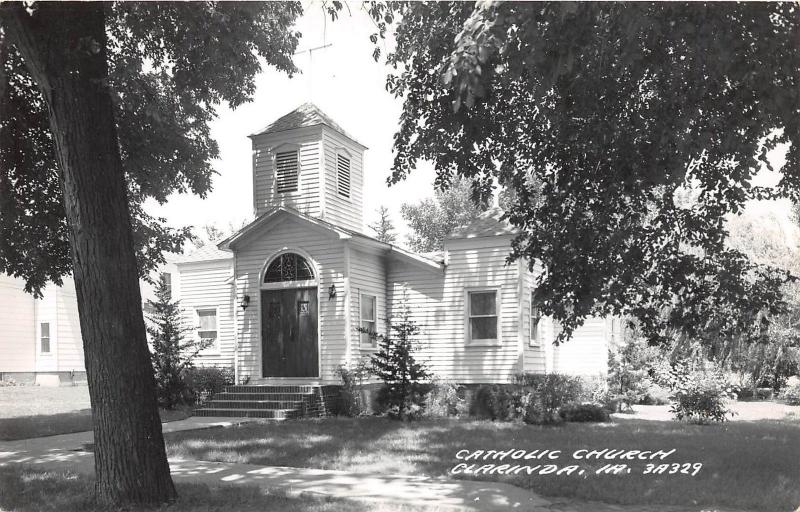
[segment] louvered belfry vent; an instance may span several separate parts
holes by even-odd
[[[294,192],[298,190],[298,153],[295,149],[294,151],[280,152],[276,154],[275,162],[276,166],[277,188],[277,193]]]
[[[350,197],[350,159],[343,155],[339,154],[337,159],[338,179],[338,193],[345,197]]]

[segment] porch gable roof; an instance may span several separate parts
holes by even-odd
[[[444,265],[427,257],[419,255],[396,246],[378,240],[369,236],[305,214],[295,209],[284,206],[278,206],[266,211],[250,223],[228,238],[220,242],[217,246],[220,250],[236,252],[237,246],[250,239],[263,228],[285,216],[289,216],[316,228],[328,231],[342,240],[351,240],[354,244],[385,253],[414,264],[434,270],[442,270]]]

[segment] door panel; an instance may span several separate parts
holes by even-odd
[[[317,304],[317,288],[302,288],[298,289],[261,291],[262,345],[262,369],[264,377],[317,377],[319,373],[318,357]]]

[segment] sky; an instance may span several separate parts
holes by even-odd
[[[172,195],[166,205],[147,204],[148,213],[164,216],[173,227],[189,225],[200,227],[210,223],[224,229],[230,223],[240,226],[243,220],[252,220],[252,181],[251,144],[248,136],[305,102],[311,101],[336,121],[346,131],[369,148],[365,154],[365,193],[364,216],[367,224],[372,223],[377,216],[375,210],[383,204],[390,209],[392,220],[401,236],[409,232],[399,213],[401,204],[433,196],[433,168],[423,163],[406,181],[389,188],[386,183],[392,161],[392,144],[403,102],[385,91],[385,81],[388,68],[372,59],[372,45],[368,37],[376,30],[371,20],[357,2],[342,11],[338,20],[333,23],[323,12],[321,2],[305,1],[304,14],[295,28],[302,33],[295,62],[302,72],[292,78],[271,68],[265,68],[257,78],[257,87],[253,101],[236,109],[220,108],[218,119],[211,124],[212,132],[220,147],[220,158],[213,163],[217,174],[213,180],[213,189],[204,200],[192,195]],[[325,44],[332,46],[313,52],[311,62],[306,50]],[[394,43],[389,33],[384,52]]]

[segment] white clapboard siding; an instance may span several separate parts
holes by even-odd
[[[320,216],[321,211],[320,190],[320,162],[321,126],[315,126],[254,136],[252,140],[253,152],[253,179],[254,209],[257,216],[269,208],[279,205],[289,206],[309,215]],[[275,153],[298,150],[298,190],[294,192],[277,193],[275,162]]]
[[[352,299],[351,304],[351,332],[349,339],[351,350],[351,362],[355,362],[358,358],[369,355],[374,352],[373,347],[360,345],[361,333],[356,330],[360,327],[360,310],[361,306],[360,299],[362,294],[368,294],[376,297],[376,331],[385,335],[387,326],[386,305],[386,274],[387,268],[385,255],[369,254],[363,251],[351,250],[350,255],[350,286]]]
[[[260,309],[260,277],[265,264],[278,252],[284,250],[296,250],[300,253],[309,255],[318,273],[319,313],[318,336],[323,341],[320,345],[320,381],[325,382],[339,382],[334,373],[335,368],[344,363],[347,351],[345,336],[344,247],[334,232],[326,232],[310,227],[307,223],[289,218],[265,228],[265,232],[254,235],[249,243],[237,249],[236,264],[236,284],[237,296],[249,295],[251,299],[249,307],[244,311],[240,308],[235,308],[238,317],[240,342],[239,358],[240,378],[250,377],[250,383],[256,382],[262,377]],[[328,299],[328,289],[334,284],[338,292],[335,299]]]
[[[411,316],[422,328],[420,356],[437,375],[463,383],[508,382],[513,374],[522,371],[522,353],[519,334],[519,283],[518,264],[505,265],[505,259],[509,252],[509,237],[495,237],[491,240],[483,239],[476,244],[469,240],[448,241],[449,264],[443,275],[423,270],[418,267],[393,262],[389,270],[392,315],[396,317],[401,313],[404,301],[410,309]],[[499,287],[501,301],[499,317],[501,343],[496,346],[468,346],[465,334],[466,318],[465,289],[476,287]]]
[[[607,373],[608,345],[607,339],[608,335],[607,320],[599,317],[589,317],[581,327],[576,330],[571,338],[553,349],[553,371],[566,374],[590,376]]]
[[[36,357],[35,348],[35,309],[33,296],[24,292],[24,281],[0,273],[0,330],[0,372],[29,372],[34,370]]]
[[[56,292],[57,340],[57,357],[58,371],[66,372],[73,371],[79,372],[84,370],[84,361],[83,342],[81,332],[76,293],[74,282],[71,278],[65,278],[63,286],[59,288],[55,288]]]
[[[232,294],[232,286],[229,281],[232,275],[233,261],[229,260],[190,262],[178,264],[179,295],[175,295],[180,302],[183,313],[184,326],[191,330],[185,335],[200,339],[197,331],[198,323],[196,313],[197,309],[217,309],[217,343],[212,347],[200,352],[195,360],[197,366],[221,366],[232,367],[234,359],[234,334]],[[175,290],[175,276],[173,276],[173,290]]]
[[[347,137],[324,125],[322,129],[325,169],[325,210],[323,218],[331,223],[360,232],[364,232],[363,221],[363,147],[357,144]],[[340,153],[347,157],[350,161],[349,189],[349,197],[345,197],[339,194],[338,187],[339,178],[338,157]]]

